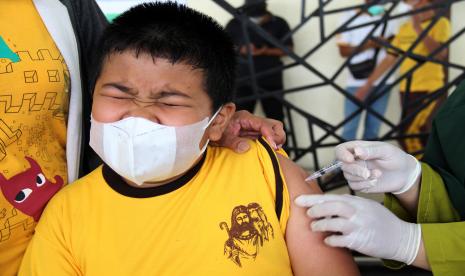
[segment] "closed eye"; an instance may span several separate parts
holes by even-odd
[[[168,103],[159,103],[165,106],[173,107],[177,106],[181,106],[183,105]]]
[[[18,203],[22,203],[23,202],[31,195],[32,191],[31,189],[27,188],[22,190],[16,195],[16,196],[14,201]]]

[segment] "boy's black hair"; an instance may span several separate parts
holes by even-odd
[[[146,3],[133,7],[116,18],[106,29],[100,42],[100,54],[97,63],[97,75],[96,80],[101,72],[104,60],[112,53],[119,53],[127,51],[133,51],[138,55],[142,53],[150,54],[154,59],[163,58],[175,63],[185,63],[191,65],[195,68],[203,70],[205,89],[212,101],[214,111],[223,104],[231,101],[234,88],[236,67],[236,59],[233,42],[229,36],[219,24],[210,17],[200,13],[183,5],[167,2],[169,3]]]

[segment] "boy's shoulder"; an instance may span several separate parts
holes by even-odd
[[[248,140],[249,148],[248,152],[241,153],[237,153],[232,150],[228,148],[222,147],[210,147],[209,150],[213,152],[213,158],[217,158],[226,157],[232,161],[243,161],[247,159],[276,159],[277,154],[284,155],[287,159],[287,155],[285,151],[281,149],[275,151],[267,140],[263,138],[252,140]]]
[[[78,213],[82,206],[90,206],[92,203],[93,197],[88,195],[92,194],[96,195],[100,193],[95,187],[100,187],[104,185],[97,185],[96,181],[103,181],[102,172],[102,165],[87,175],[65,186],[54,195],[48,203],[41,217],[40,221],[45,221],[41,223],[46,226],[50,221],[66,219],[68,221],[72,218],[68,217],[64,218],[64,214],[70,214],[67,212]]]
[[[93,171],[86,175],[67,185],[60,190],[51,200],[55,199],[55,201],[66,200],[64,201],[82,200],[77,198],[79,198],[79,194],[82,194],[89,189],[92,189],[98,187],[97,183],[104,181],[102,174],[102,164]],[[96,185],[89,185],[94,184]]]

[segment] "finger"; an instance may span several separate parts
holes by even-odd
[[[280,121],[270,119],[266,119],[266,120],[261,127],[260,130],[261,133],[273,147],[275,149],[277,149],[277,144],[283,144],[285,141],[285,133],[283,125]]]
[[[344,163],[341,168],[344,173],[350,174],[354,176],[357,176],[365,180],[369,178],[370,176],[370,171],[366,166],[366,165],[361,166],[360,163],[356,163],[350,164]]]
[[[239,135],[240,138],[243,138],[247,140],[257,140],[259,137],[255,135]]]
[[[362,177],[355,175],[352,174],[347,171],[344,171],[343,174],[345,179],[350,182],[358,182],[368,180],[372,180],[379,179],[382,175],[382,171],[375,169],[373,170],[369,170],[369,173],[370,175],[368,179],[366,179],[363,177]]]
[[[365,178],[359,176],[353,175],[347,172],[343,172],[344,177],[347,181],[352,182],[350,181],[354,182],[363,181],[367,179],[363,179]]]
[[[341,160],[339,161],[350,163],[354,161],[355,159],[355,157],[353,153],[353,142],[346,142],[336,146],[335,151],[336,159]]]
[[[311,222],[311,227],[312,231],[317,232],[336,232],[347,233],[351,232],[354,228],[353,224],[348,219],[342,218],[330,218],[326,219],[323,219]]]
[[[389,151],[389,145],[384,143],[377,143],[369,146],[363,147],[358,146],[354,148],[354,152],[357,157],[363,160],[381,159],[385,159],[386,158]]]
[[[228,129],[228,133],[229,132],[235,136],[238,136],[241,128],[239,122],[235,121],[232,121],[229,125],[227,131]]]
[[[332,247],[344,247],[352,249],[353,248],[350,248],[352,241],[352,239],[347,235],[339,235],[336,234],[329,236],[324,240],[325,244],[326,244]]]
[[[378,182],[377,179],[373,179],[373,180],[364,181],[354,182],[348,182],[351,189],[357,191],[361,191],[365,193],[376,192],[372,189],[377,185]]]
[[[343,195],[326,194],[324,195],[302,195],[297,197],[294,202],[299,206],[304,207],[311,207],[317,204],[319,204],[330,201],[335,201],[350,202],[350,198],[354,196],[346,197]]]
[[[224,147],[231,149],[235,152],[240,154],[246,152],[250,149],[249,140],[250,139],[238,137],[230,137],[227,139],[222,139],[218,145]]]
[[[286,134],[283,123],[280,121],[273,120],[274,122],[272,127],[274,143],[279,145],[282,146],[286,141]]]
[[[368,141],[356,140],[357,141],[352,141],[343,143],[337,146],[336,145],[335,151],[336,155],[336,159],[347,163],[351,163],[354,162],[356,156],[354,152],[354,148],[359,147],[365,147],[369,146],[374,143],[372,141]]]
[[[260,134],[261,133],[257,131],[245,130],[240,130],[239,135],[241,137],[257,137],[257,138],[261,136]]]
[[[349,204],[345,202],[339,201],[328,201],[322,203],[313,205],[307,212],[307,215],[313,218],[329,217],[334,216],[348,218],[352,217],[356,210]]]

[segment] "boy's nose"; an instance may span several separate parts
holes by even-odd
[[[126,113],[124,117],[137,117],[146,119],[152,121],[156,123],[160,123],[160,121],[157,115],[155,104],[146,102],[134,101],[134,103],[131,109]]]

